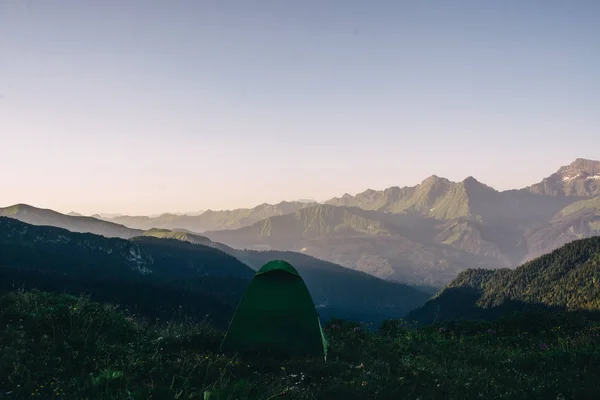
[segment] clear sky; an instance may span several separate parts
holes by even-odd
[[[451,1],[255,0],[118,0],[80,1],[0,0],[0,207],[20,202],[64,211],[113,212],[134,214],[231,208],[301,198],[325,199],[370,188],[413,185],[433,174],[459,181],[470,175],[498,189],[522,187],[538,181],[578,157],[600,159],[600,1],[556,0]]]

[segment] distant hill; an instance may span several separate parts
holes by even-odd
[[[572,242],[550,253],[527,263],[514,270],[504,269],[494,271],[478,269],[470,269],[463,272],[446,287],[422,307],[410,313],[407,318],[425,323],[461,319],[473,319],[477,318],[492,319],[511,311],[522,311],[532,308],[551,308],[560,310],[596,312],[600,311],[600,236]]]
[[[49,209],[42,209],[24,204],[18,204],[4,208],[0,208],[0,217],[10,217],[29,224],[36,225],[60,227],[68,230],[72,232],[91,233],[108,237],[129,238],[140,235],[143,231],[126,227],[126,226],[105,221],[96,218],[73,215],[65,215]]]
[[[218,249],[232,255],[236,251],[230,247],[217,242],[215,242],[204,236],[184,231],[172,231],[165,229],[152,229],[143,232],[141,236],[146,237],[152,237],[160,239],[171,239],[193,243]]]
[[[311,204],[309,203],[298,201],[300,202],[282,202],[274,205],[266,204],[262,204],[252,208],[218,211],[208,210],[196,215],[190,215],[164,214],[158,217],[138,216],[121,216],[110,219],[111,222],[125,225],[132,228],[146,230],[154,228],[174,230],[183,229],[198,233],[210,230],[215,230],[236,229],[241,227],[248,226],[262,219],[278,215],[282,215],[294,212]]]
[[[11,218],[0,217],[0,286],[5,288],[20,287],[35,287],[43,290],[64,291],[76,294],[87,292],[95,298],[114,302],[146,316],[161,316],[180,309],[202,318],[207,314],[218,323],[227,323],[254,272],[237,259],[217,249],[179,241],[143,237],[127,240],[90,234],[74,233],[60,228],[30,225]]]

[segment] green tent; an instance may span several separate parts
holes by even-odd
[[[320,355],[327,357],[327,342],[310,294],[303,280],[295,268],[286,262],[277,260],[267,263],[256,273],[239,304],[221,345],[221,352],[254,352],[267,351],[281,355]]]

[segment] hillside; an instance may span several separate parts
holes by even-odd
[[[262,219],[274,216],[288,214],[310,205],[311,204],[301,201],[295,202],[281,202],[274,205],[266,204],[262,204],[252,208],[246,208],[231,210],[216,211],[210,210],[205,211],[198,215],[188,215],[164,214],[158,217],[138,216],[120,216],[109,219],[109,221],[128,226],[132,228],[147,230],[154,228],[174,230],[186,229],[193,232],[200,233],[210,230],[219,230],[236,229],[250,225]]]
[[[439,293],[422,307],[410,313],[407,318],[421,322],[444,321],[456,319],[493,318],[511,311],[540,307],[569,311],[600,312],[600,236],[572,242],[548,254],[531,261],[513,270],[503,269],[494,271],[478,269],[471,269],[463,272]]]
[[[525,239],[527,243],[528,253],[525,261],[529,261],[544,254],[548,253],[557,248],[572,241],[600,235],[600,213],[590,210],[582,210],[582,211],[565,215],[559,215],[547,224],[535,227],[527,231],[525,235]]]
[[[557,315],[520,315],[493,323],[455,323],[430,327],[412,328],[399,321],[385,322],[379,331],[366,330],[364,325],[337,320],[323,326],[329,342],[328,359],[309,357],[274,359],[269,357],[227,356],[218,351],[224,332],[179,314],[155,324],[147,324],[125,311],[81,297],[53,293],[19,292],[0,293],[0,314],[2,355],[0,359],[0,398],[17,399],[33,397],[47,399],[191,399],[224,400],[230,399],[357,400],[420,399],[594,399],[600,390],[598,323]]]
[[[172,231],[165,229],[152,229],[142,232],[141,237],[152,237],[160,239],[171,239],[193,243],[218,249],[233,256],[234,249],[221,243],[215,242],[204,236],[185,231]]]
[[[42,209],[24,204],[18,204],[4,208],[0,208],[0,217],[9,217],[33,225],[52,226],[66,229],[72,232],[91,233],[108,237],[115,237],[127,239],[139,235],[143,232],[136,229],[132,229],[123,225],[105,221],[91,217],[86,217],[79,215],[68,215],[59,213],[49,209]]]
[[[44,290],[63,291],[76,294],[89,291],[94,299],[114,302],[146,316],[162,316],[181,309],[193,315],[203,316],[208,315],[218,323],[226,323],[254,272],[234,257],[212,248],[174,240],[163,240],[144,237],[126,240],[72,232],[59,228],[29,225],[11,218],[0,217],[0,287],[36,287]]]

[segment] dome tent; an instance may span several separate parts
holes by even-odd
[[[238,353],[267,351],[282,355],[300,356],[305,355],[321,355],[326,358],[327,350],[327,341],[324,334],[311,296],[303,280],[295,268],[285,261],[276,260],[265,264],[254,276],[239,304],[221,345],[221,351]]]

